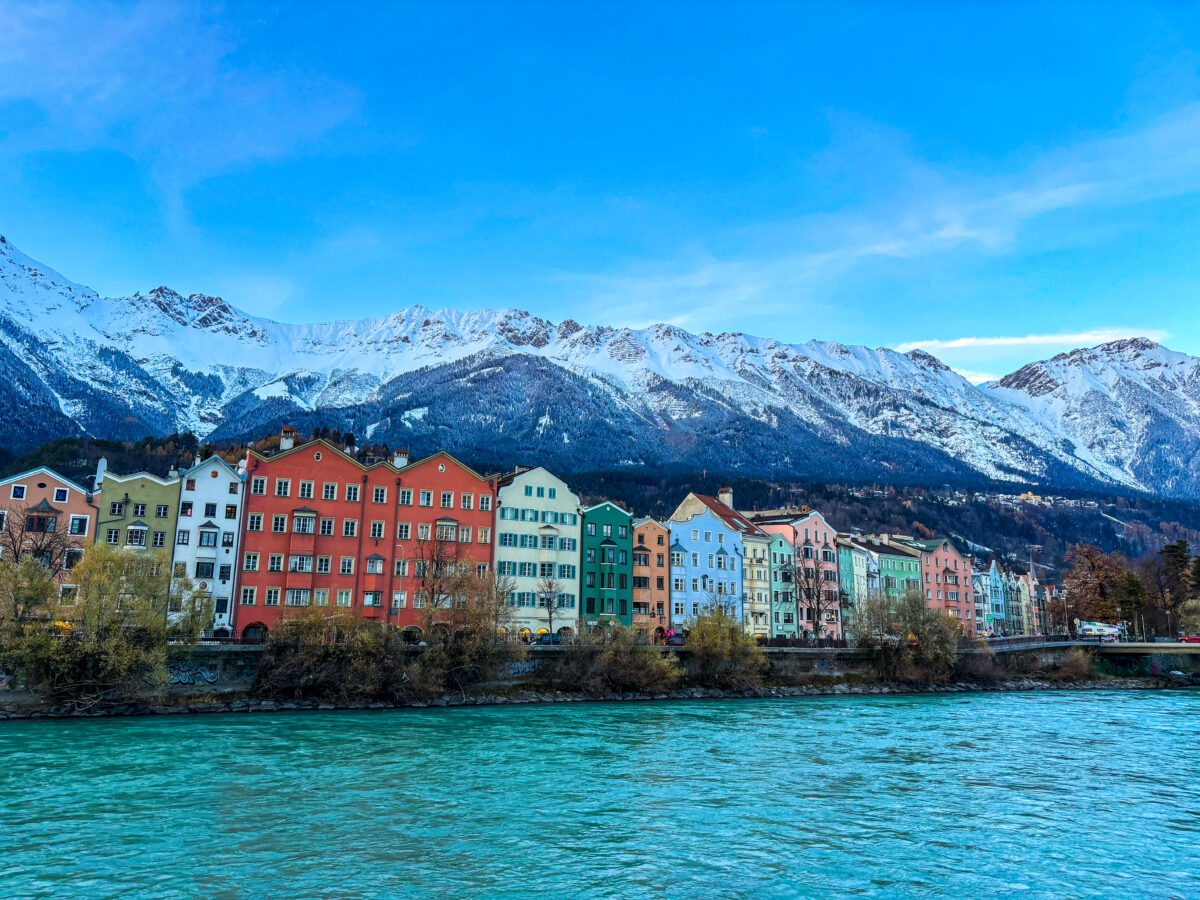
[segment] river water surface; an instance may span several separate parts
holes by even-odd
[[[1132,691],[811,698],[794,700],[583,704],[413,711],[297,713],[0,723],[0,894],[5,897],[512,896],[576,897],[1005,896],[1200,897],[1200,694]]]

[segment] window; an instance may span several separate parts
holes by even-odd
[[[524,486],[524,496],[529,497],[533,497],[533,486],[528,484]]]
[[[350,575],[354,574],[354,563],[355,561],[353,557],[341,557],[340,562],[340,574],[345,575]]]
[[[310,480],[303,480],[299,482],[298,489],[298,496],[302,499],[312,499],[314,490],[314,482]]]
[[[412,506],[413,494],[412,489],[406,488],[402,488],[399,492],[399,505]]]
[[[258,513],[248,515],[247,528],[248,531],[259,532],[262,530],[262,523],[263,519],[262,514]]]
[[[152,547],[159,548],[165,547],[166,539],[166,533],[163,531],[154,531],[152,541]]]
[[[251,481],[251,494],[261,496],[266,494],[266,478],[262,476],[254,476]]]
[[[309,555],[292,555],[289,559],[289,572],[308,573],[313,572],[313,557]]]
[[[169,510],[167,504],[156,505],[155,516],[157,518],[166,518],[169,514]]]
[[[345,498],[347,502],[358,502],[360,494],[359,493],[360,489],[359,485],[353,484],[346,484],[345,489]]]
[[[26,498],[27,490],[27,485],[11,485],[10,494],[11,499],[22,500]],[[120,515],[120,513],[114,513],[114,515]]]
[[[300,534],[311,534],[314,532],[315,520],[315,516],[296,514],[293,519],[293,533]]]
[[[411,539],[411,523],[402,522],[397,524],[397,540],[406,541]]]
[[[322,536],[332,536],[334,532],[334,519],[330,518],[323,518],[320,520],[319,533]]]
[[[191,517],[193,514],[193,503],[190,501],[185,501],[180,504],[180,516],[187,517]]]
[[[285,603],[289,606],[309,606],[310,593],[308,589],[289,588],[286,593]]]
[[[110,515],[116,517],[124,516],[124,504],[121,502],[114,502],[110,504]],[[21,494],[22,498],[25,494]],[[24,489],[22,486],[22,492]]]
[[[248,586],[243,586],[241,590],[240,601],[240,605],[250,606],[255,605],[256,599],[256,587]]]
[[[453,508],[453,503],[454,497],[453,492],[443,491],[440,498],[440,504],[442,508]]]
[[[460,497],[460,505],[463,510],[471,510],[473,507],[473,503],[474,495],[467,493],[462,493]]]
[[[244,563],[243,567],[244,571],[253,572],[259,570],[259,553],[255,552],[246,552],[244,555]]]
[[[382,592],[378,591],[369,591],[364,593],[363,605],[366,607],[382,607]]]
[[[68,501],[69,497],[69,489],[65,488],[54,488],[54,501],[60,503],[64,503]]]
[[[337,594],[337,605],[341,607],[350,607],[352,604],[352,594],[350,590],[346,589],[340,589]]]
[[[210,529],[206,529],[199,532],[199,546],[204,547],[217,547],[218,532]]]
[[[461,543],[470,543],[472,539],[472,531],[471,527],[461,526],[459,528],[458,541]]]
[[[560,564],[558,567],[558,578],[564,580],[575,580],[577,571],[576,566],[567,564]]]
[[[384,570],[384,561],[382,557],[374,556],[367,559],[366,564],[366,574],[383,574]]]
[[[316,559],[316,572],[319,574],[329,574],[331,571],[331,556],[318,556]]]
[[[373,503],[380,504],[386,503],[386,499],[387,491],[386,487],[377,486],[373,488]]]
[[[437,540],[454,542],[457,530],[455,524],[440,523],[437,526]]]
[[[432,507],[432,492],[428,490],[421,490],[419,494],[419,504],[423,507]]]
[[[345,519],[343,523],[343,537],[356,537],[358,532],[357,528],[358,522],[354,519]]]
[[[198,579],[212,579],[214,572],[214,563],[211,561],[197,561],[195,565],[195,574]]]
[[[217,512],[217,505],[214,501],[210,503],[206,503],[204,507],[204,516],[207,518],[212,518],[216,516]]]
[[[431,527],[429,523],[418,523],[418,540],[429,540],[431,536]]]
[[[385,521],[377,520],[371,523],[370,530],[370,536],[374,539],[383,539],[385,532]]]
[[[392,609],[402,609],[407,607],[407,591],[400,591],[394,591],[392,598]]]
[[[84,536],[88,534],[89,517],[84,515],[71,515],[69,522],[69,534],[77,536]]]
[[[336,500],[337,494],[337,483],[329,482],[325,482],[323,485],[322,498],[325,500]]]
[[[478,542],[481,544],[490,544],[491,540],[491,529],[488,527],[480,527],[478,530]]]
[[[281,572],[283,565],[283,554],[270,554],[268,564],[268,572]]]
[[[267,606],[278,606],[280,602],[280,588],[276,587],[268,587],[265,592],[264,605]]]
[[[287,527],[287,516],[282,514],[274,514],[272,522],[272,533],[286,533]]]
[[[139,528],[130,528],[127,532],[127,546],[138,547],[143,547],[146,545],[147,533],[145,529]]]
[[[585,527],[587,536],[596,536],[597,532],[595,523],[587,523]]]
[[[564,538],[559,538],[559,550],[561,551],[576,552],[578,544],[576,538]]]
[[[481,494],[479,497],[479,509],[482,511],[490,511],[492,507],[492,499],[490,495]]]
[[[398,577],[407,577],[409,569],[407,560],[397,559],[394,564],[394,574]]]
[[[314,590],[314,601],[315,605],[324,607],[328,605],[328,589],[322,588]]]
[[[177,531],[176,544],[180,546],[188,546],[190,543],[190,531],[183,529]]]
[[[277,478],[275,482],[275,496],[280,497],[286,497],[290,496],[291,487],[291,483],[290,479],[282,478]]]
[[[225,507],[225,520],[233,520],[237,518],[237,506],[234,504],[227,504]]]

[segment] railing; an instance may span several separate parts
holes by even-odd
[[[821,638],[758,637],[757,642],[759,646],[766,647],[815,649],[850,649],[856,645],[847,639]]]

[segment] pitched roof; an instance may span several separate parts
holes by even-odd
[[[694,493],[690,494],[697,499],[728,527],[744,536],[767,537],[765,533],[741,513],[729,507],[716,498],[711,496]]]
[[[36,474],[43,473],[57,480],[66,486],[86,495],[93,492],[70,479],[45,466],[39,466],[32,469],[1,479],[0,484],[7,484],[19,481]]]

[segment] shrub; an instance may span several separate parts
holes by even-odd
[[[691,679],[699,685],[724,689],[752,689],[761,686],[762,675],[767,667],[767,660],[753,637],[745,633],[740,623],[724,609],[716,608],[692,620],[686,639],[686,663]]]
[[[593,693],[626,692],[654,693],[669,690],[677,684],[682,674],[677,660],[673,654],[665,653],[651,645],[639,643],[634,631],[618,625],[604,631],[590,633],[574,644],[566,646],[558,663],[545,667],[543,677],[551,683],[566,689]]]

